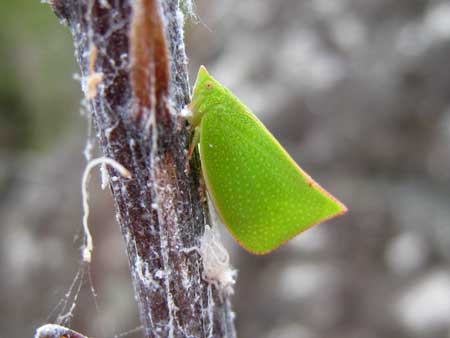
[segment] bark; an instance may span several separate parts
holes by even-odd
[[[50,4],[60,20],[67,24],[73,36],[76,57],[81,70],[82,85],[103,155],[118,161],[132,173],[132,179],[123,178],[114,169],[108,168],[118,219],[126,245],[131,273],[145,337],[235,337],[233,317],[228,296],[222,294],[213,286],[202,279],[202,260],[197,249],[206,222],[207,208],[200,193],[198,162],[186,171],[186,151],[189,141],[189,130],[180,113],[190,99],[183,36],[183,19],[177,0],[51,0]]]

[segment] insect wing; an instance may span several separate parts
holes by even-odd
[[[230,97],[223,97],[223,103],[205,114],[201,121],[200,152],[203,172],[208,190],[218,214],[233,236],[244,248],[254,253],[263,254],[273,250],[299,233],[316,224],[345,212],[346,208],[309,177],[294,161],[256,117],[229,92]]]

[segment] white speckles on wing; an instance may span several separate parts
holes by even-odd
[[[258,251],[266,251],[272,249],[323,218],[329,213],[329,198],[315,188],[310,189],[308,179],[267,131],[254,117],[237,106],[235,110],[231,109],[214,109],[210,107],[210,112],[202,117],[201,140],[200,138],[202,166],[207,186],[217,211],[234,236],[246,247]]]

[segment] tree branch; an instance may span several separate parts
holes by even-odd
[[[133,180],[123,179],[113,168],[108,168],[118,219],[126,244],[130,268],[144,332],[146,337],[235,337],[233,317],[228,296],[219,294],[219,290],[202,279],[202,260],[198,250],[204,229],[207,207],[199,194],[198,166],[193,168],[186,175],[186,150],[189,140],[187,125],[178,115],[189,101],[189,89],[182,29],[182,17],[177,0],[52,0],[51,5],[58,17],[67,24],[73,35],[76,57],[81,70],[83,89],[86,95],[103,154],[125,166],[131,173]]]

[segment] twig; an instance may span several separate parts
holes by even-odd
[[[114,198],[117,216],[126,244],[131,273],[145,337],[218,337],[235,338],[235,332],[229,296],[222,297],[217,289],[202,278],[203,266],[199,251],[188,248],[199,248],[206,221],[207,205],[199,196],[199,166],[194,164],[187,175],[185,169],[189,135],[186,124],[180,114],[190,100],[182,28],[183,22],[178,0],[50,0],[51,5],[58,17],[69,26],[73,36],[77,61],[81,69],[82,82],[103,155],[120,163],[131,172],[132,180],[113,175],[112,169],[108,167],[111,188]],[[102,74],[100,82],[92,80],[92,73]]]

